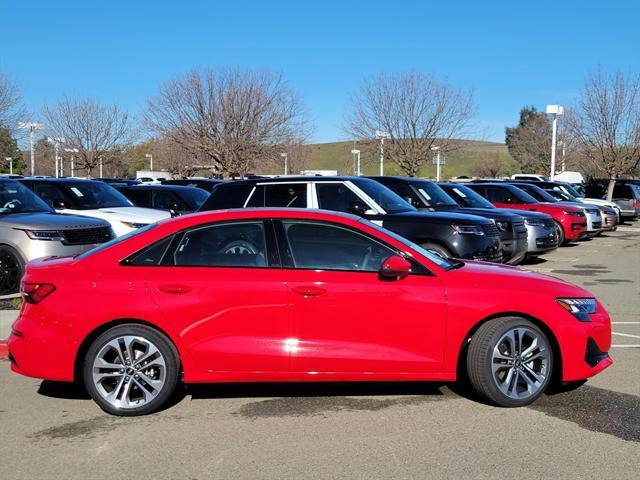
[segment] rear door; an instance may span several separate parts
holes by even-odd
[[[213,372],[281,372],[289,370],[289,354],[285,347],[290,330],[284,274],[278,262],[272,225],[270,221],[253,220],[216,223],[189,229],[176,235],[171,241],[160,265],[148,268],[147,284],[149,293],[162,314],[172,325],[195,360],[203,367]]]

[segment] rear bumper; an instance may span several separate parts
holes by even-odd
[[[31,377],[60,381],[74,381],[74,369],[75,355],[78,348],[78,344],[63,325],[52,322],[41,321],[37,318],[29,318],[22,313],[12,326],[12,331],[8,341],[8,351],[11,362],[11,368],[14,372]]]

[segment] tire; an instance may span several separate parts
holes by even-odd
[[[470,382],[476,392],[491,403],[504,407],[518,407],[527,405],[535,401],[548,387],[553,372],[553,353],[550,342],[544,333],[530,321],[515,317],[506,317],[491,320],[483,324],[472,337],[467,354],[466,365]],[[512,345],[521,345],[513,352],[508,351]],[[522,352],[528,355],[523,360]],[[536,357],[529,361],[526,359]]]
[[[176,388],[179,378],[179,356],[173,344],[165,335],[152,328],[137,324],[123,324],[108,330],[95,339],[88,350],[82,367],[84,383],[88,392],[93,399],[105,412],[120,416],[131,416],[144,415],[158,410],[170,399]],[[144,364],[139,367],[135,359],[143,359]],[[128,352],[132,352],[133,361],[128,360]]]
[[[19,292],[21,279],[24,274],[25,268],[24,262],[19,254],[12,248],[5,245],[0,245],[0,295],[7,295],[17,293]]]
[[[435,243],[431,243],[427,242],[420,245],[425,249],[431,251],[445,258],[452,258],[453,256],[446,248],[439,245]]]
[[[558,222],[554,220],[554,221],[556,225],[556,232],[558,236],[558,246],[562,246],[566,243],[566,239],[562,225]]]

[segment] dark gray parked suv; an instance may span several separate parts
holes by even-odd
[[[36,195],[19,182],[0,178],[0,295],[17,293],[26,262],[40,257],[57,256],[74,256],[112,239],[114,235],[109,223],[102,220],[74,215],[58,214]]]

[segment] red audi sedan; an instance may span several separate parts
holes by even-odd
[[[22,286],[24,305],[12,329],[8,345],[12,370],[27,376],[68,382],[81,381],[101,408],[115,415],[141,415],[158,409],[170,398],[178,383],[268,381],[380,381],[413,380],[453,381],[464,372],[478,393],[497,405],[513,407],[532,403],[552,381],[577,382],[610,367],[610,319],[604,308],[588,291],[555,278],[495,264],[444,259],[372,223],[354,216],[322,211],[285,209],[211,211],[180,217],[148,226],[74,258],[48,258],[28,264]]]
[[[567,242],[587,238],[587,220],[583,208],[570,205],[537,201],[533,196],[514,185],[501,182],[494,183],[471,183],[465,184],[487,199],[496,207],[540,212],[550,215],[554,220],[559,240],[558,244],[561,245]]]

